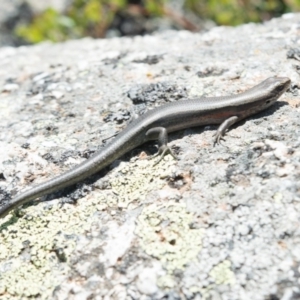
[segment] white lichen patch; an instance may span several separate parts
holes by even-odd
[[[114,203],[120,208],[127,208],[129,204],[131,204],[136,201],[138,205],[150,191],[159,190],[166,184],[165,178],[172,175],[172,172],[175,172],[175,160],[168,154],[161,163],[155,164],[156,160],[139,159],[134,162],[130,166],[127,164],[122,165],[118,168],[116,168],[115,172],[111,174],[112,179],[109,181],[113,192],[117,195],[118,203]]]
[[[231,262],[228,260],[224,260],[224,261],[215,266],[210,272],[210,275],[214,280],[217,285],[224,284],[234,284],[235,282],[235,275],[233,271],[231,269]]]
[[[193,215],[187,212],[185,204],[181,203],[170,202],[163,204],[153,204],[145,208],[140,216],[139,216],[135,233],[140,237],[140,244],[146,253],[160,260],[160,261],[167,271],[167,275],[159,280],[158,284],[165,288],[169,288],[173,285],[172,276],[173,273],[176,269],[183,270],[185,266],[195,260],[201,248],[203,233],[203,229],[195,229],[190,226],[193,221]]]

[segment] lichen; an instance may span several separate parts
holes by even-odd
[[[150,191],[159,190],[166,184],[165,179],[167,176],[171,176],[173,171],[175,171],[175,163],[173,158],[169,155],[164,158],[163,163],[155,164],[155,160],[139,159],[132,163],[134,164],[121,166],[115,171],[119,174],[115,176],[110,181],[110,183],[112,190],[117,197],[117,203],[112,203],[121,208],[127,208],[131,204],[130,208],[133,208],[141,202]],[[133,205],[135,201],[136,205]]]
[[[170,288],[174,282],[172,284],[172,275],[175,270],[183,270],[187,264],[195,260],[201,248],[203,232],[202,229],[195,229],[190,226],[193,221],[193,215],[187,212],[185,204],[181,203],[177,203],[172,201],[172,202],[156,205],[158,204],[152,204],[145,208],[139,217],[136,229],[136,233],[140,238],[140,244],[146,253],[160,260],[167,271],[167,275],[159,280],[158,284],[166,288]]]
[[[210,272],[210,275],[214,280],[217,285],[224,284],[234,284],[235,282],[235,275],[231,269],[230,270],[231,264],[232,263],[228,260],[224,260],[224,261],[215,266]]]
[[[110,183],[113,193],[109,190],[94,191],[89,195],[79,200],[76,206],[68,205],[61,207],[57,204],[41,203],[21,209],[25,216],[18,218],[10,214],[0,222],[0,295],[1,299],[16,299],[34,297],[38,297],[42,299],[49,299],[57,286],[67,278],[71,267],[69,263],[71,255],[76,245],[77,236],[90,230],[93,214],[109,207],[125,208],[131,203],[138,205],[151,189],[160,189],[165,183],[165,177],[171,175],[175,162],[170,157],[166,157],[162,163],[155,165],[153,161],[139,159],[131,164],[122,164],[106,176]]]
[[[88,218],[98,209],[93,205],[95,201],[81,201],[80,207],[69,205],[61,208],[57,204],[50,207],[42,203],[38,205],[28,207],[22,211],[27,214],[11,223],[11,215],[7,216],[1,226],[0,237],[0,291],[1,299],[19,299],[23,297],[34,297],[38,296],[42,299],[50,299],[54,288],[66,277],[70,268],[69,263],[69,258],[76,244],[76,236],[90,229],[92,218]],[[105,201],[101,197],[97,197],[97,202]]]

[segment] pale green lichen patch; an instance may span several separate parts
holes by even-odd
[[[169,288],[173,285],[172,274],[177,269],[183,270],[187,264],[195,260],[201,248],[203,232],[202,229],[195,229],[190,226],[193,221],[193,215],[187,212],[185,204],[181,203],[172,202],[158,205],[157,204],[153,204],[145,208],[139,217],[136,229],[136,233],[140,238],[140,244],[146,253],[160,260],[163,265],[166,269],[168,274],[159,280],[158,284],[159,284],[165,288]]]
[[[164,275],[159,277],[157,281],[157,285],[162,288],[165,289],[171,289],[175,287],[176,283],[172,274],[166,274]]]
[[[92,220],[91,216],[97,209],[97,205],[105,200],[104,194],[93,199],[81,199],[78,206],[67,205],[61,208],[57,205],[53,205],[51,209],[42,209],[45,205],[41,203],[38,205],[28,207],[23,210],[25,216],[14,221],[16,222],[4,223],[11,218],[11,214],[3,220],[0,233],[0,299],[16,299],[34,297],[38,296],[42,299],[50,299],[54,289],[68,274],[70,268],[68,260],[76,244],[76,236],[90,229]]]
[[[228,260],[224,260],[224,261],[215,266],[210,272],[210,276],[212,277],[217,285],[224,284],[234,284],[235,282],[235,277],[234,272],[230,269],[231,267],[231,262]]]
[[[135,201],[138,205],[150,191],[159,190],[166,184],[165,178],[172,175],[175,170],[175,160],[169,155],[165,157],[163,162],[155,165],[156,160],[138,159],[130,165],[122,165],[113,172],[111,178],[110,183],[112,190],[117,196],[117,203],[114,204],[121,208],[126,208]]]
[[[282,203],[283,195],[282,193],[278,192],[276,192],[273,196],[274,202],[278,204],[281,204]]]
[[[54,290],[67,277],[70,270],[69,261],[71,254],[75,248],[77,236],[89,231],[93,220],[92,215],[96,212],[108,208],[127,207],[131,202],[139,203],[150,190],[162,188],[166,183],[165,178],[171,175],[175,162],[170,157],[166,157],[162,163],[154,166],[154,162],[147,160],[137,160],[127,167],[127,163],[113,170],[108,178],[111,182],[112,190],[105,190],[93,192],[88,196],[79,200],[76,206],[66,205],[61,208],[56,204],[51,206],[40,203],[21,210],[25,215],[19,219],[10,214],[0,222],[0,299],[16,299],[34,297],[38,297],[42,299],[50,299]]]

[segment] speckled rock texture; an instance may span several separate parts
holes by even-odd
[[[105,145],[106,140],[122,130],[134,115],[168,102],[203,96],[230,95],[244,91],[270,76],[289,76],[292,82],[291,88],[273,107],[236,125],[228,132],[222,145],[213,147],[213,136],[216,126],[188,129],[170,135],[170,145],[178,156],[177,162],[169,155],[158,164],[146,158],[157,152],[156,143],[148,143],[128,153],[95,176],[73,187],[43,198],[43,202],[26,205],[15,215],[10,214],[0,221],[0,299],[222,299],[281,300],[300,299],[300,137],[299,85],[300,63],[300,15],[290,14],[263,24],[248,24],[234,28],[218,27],[203,33],[178,32],[168,31],[151,36],[102,40],[83,39],[54,45],[47,43],[28,47],[0,48],[0,203],[5,203],[18,192],[61,173],[81,162]]]

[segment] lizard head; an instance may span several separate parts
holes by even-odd
[[[291,83],[291,80],[287,77],[270,77],[261,83],[262,87],[262,91],[263,89],[266,94],[272,95],[273,96],[266,100],[266,106],[268,106],[275,102],[289,87]]]

